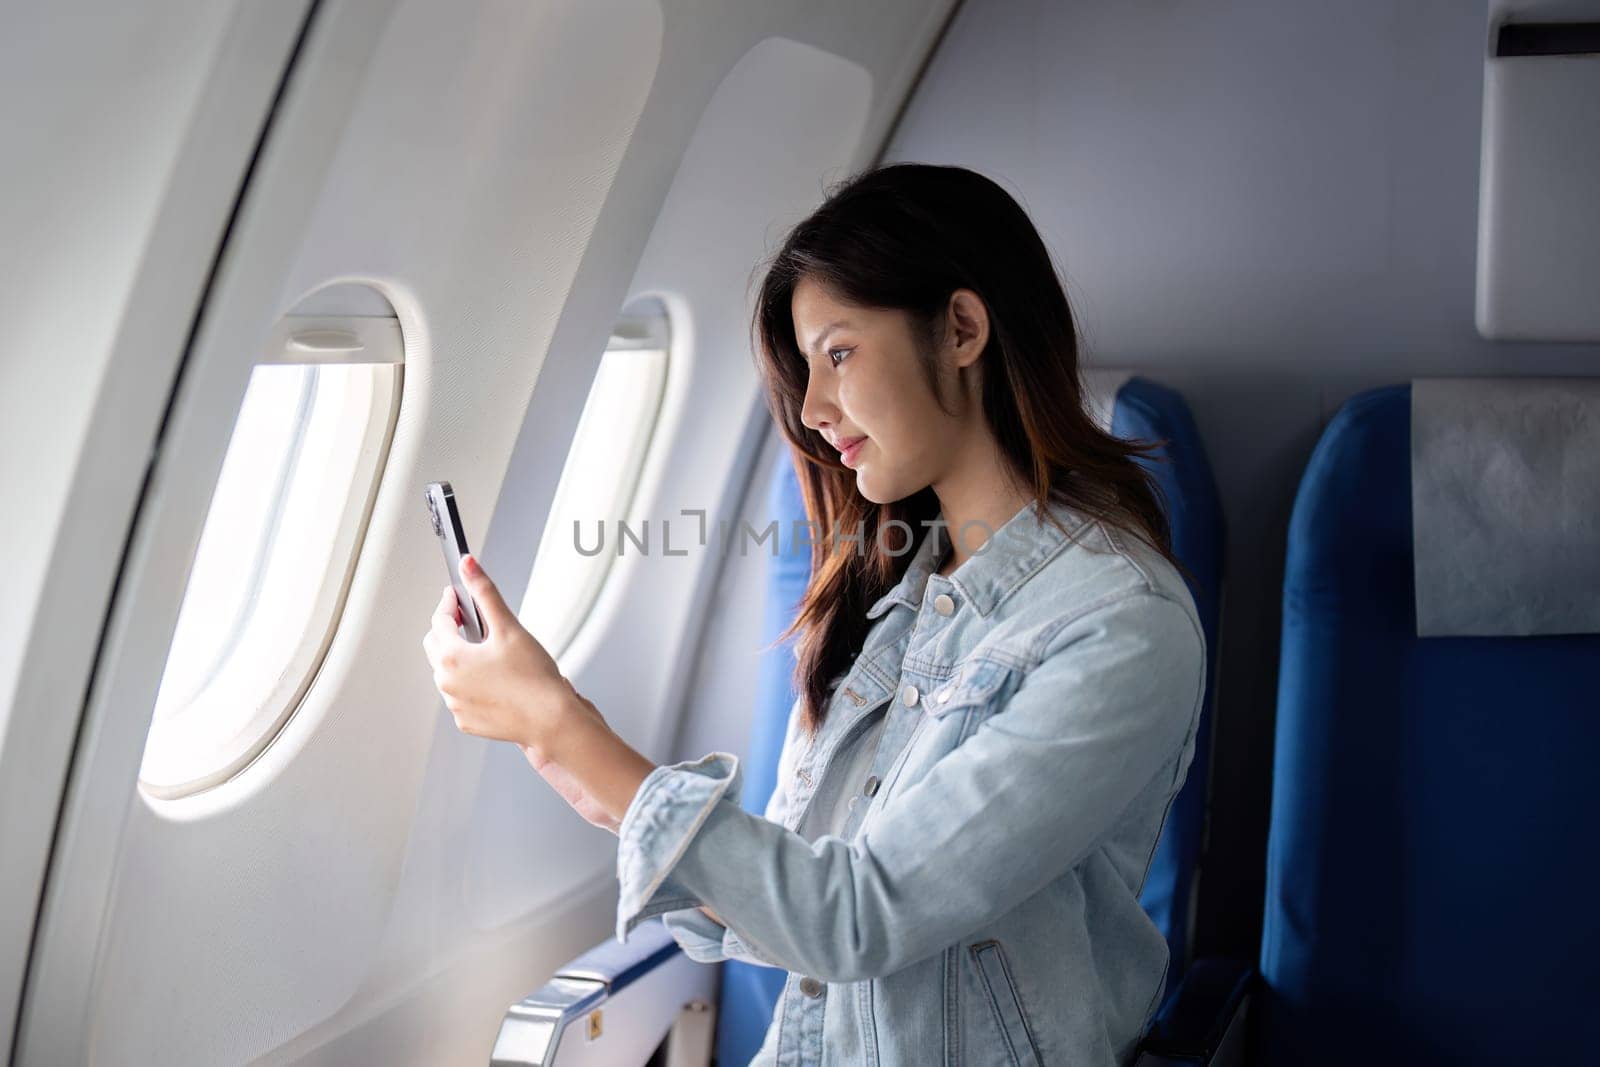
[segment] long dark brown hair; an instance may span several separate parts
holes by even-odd
[[[1102,431],[1086,409],[1080,380],[1077,327],[1047,248],[1023,208],[994,181],[967,168],[902,162],[869,170],[831,186],[822,205],[792,229],[765,269],[751,327],[771,414],[789,441],[813,537],[810,579],[794,620],[778,642],[798,632],[796,678],[805,730],[813,733],[823,722],[832,686],[859,649],[871,625],[865,610],[903,577],[913,555],[908,540],[940,517],[940,504],[931,486],[892,503],[874,504],[857,493],[854,474],[821,435],[800,420],[810,370],[794,336],[791,302],[798,281],[807,277],[841,302],[869,308],[904,310],[921,348],[928,385],[943,411],[935,359],[951,296],[959,287],[974,291],[987,307],[991,333],[979,361],[984,418],[1019,480],[1038,504],[1061,503],[1139,537],[1176,565],[1159,487],[1134,457],[1152,458],[1160,443],[1121,440]],[[836,551],[834,536],[851,536],[851,551]]]

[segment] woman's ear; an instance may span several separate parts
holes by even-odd
[[[981,299],[973,290],[962,288],[952,293],[947,311],[947,332],[956,368],[962,368],[973,364],[985,349],[989,334],[989,321],[986,307]]]

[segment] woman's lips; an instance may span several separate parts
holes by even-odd
[[[848,467],[853,467],[862,447],[866,441],[867,437],[860,437],[849,443],[840,453],[840,461]]]

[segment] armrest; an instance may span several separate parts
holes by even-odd
[[[693,1052],[674,1053],[673,1060],[707,1063],[713,1034],[715,969],[692,961],[680,949],[671,934],[658,919],[640,924],[625,943],[609,938],[561,967],[544,986],[507,1010],[491,1055],[491,1067],[554,1067],[588,1063],[644,1064],[670,1031],[675,1041],[704,1047],[704,1058]],[[681,1037],[675,1028],[684,1014],[689,1025]]]
[[[1222,1067],[1244,1063],[1244,1048],[1251,998],[1258,975],[1253,966],[1234,960],[1210,958],[1197,961],[1187,972],[1182,983],[1163,1003],[1141,1045],[1137,1067],[1162,1067],[1169,1064],[1201,1064]]]

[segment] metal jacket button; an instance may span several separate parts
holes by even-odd
[[[943,616],[949,616],[955,611],[955,605],[953,600],[949,595],[941,593],[934,598],[933,605],[937,613]]]
[[[866,781],[864,788],[864,792],[866,796],[871,797],[875,795],[878,790],[879,784],[879,778],[875,775],[871,775]]]
[[[824,990],[824,984],[812,977],[806,976],[801,979],[799,983],[799,988],[804,995],[814,998],[821,996]]]

